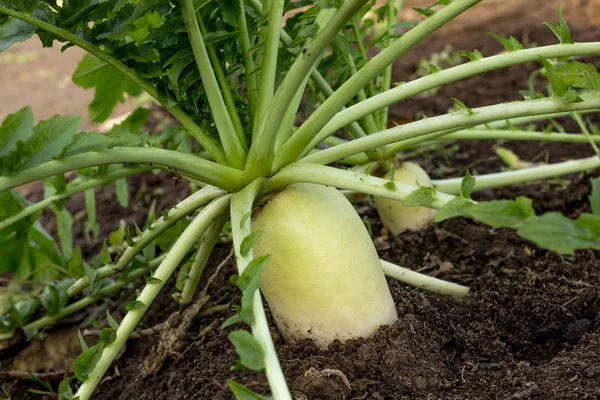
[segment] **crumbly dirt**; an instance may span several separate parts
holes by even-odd
[[[321,350],[309,341],[285,345],[273,324],[271,330],[284,372],[296,399],[322,400],[329,399],[494,399],[509,400],[534,399],[600,399],[600,251],[578,251],[575,256],[562,256],[538,248],[506,229],[493,229],[466,219],[455,219],[395,238],[386,236],[371,204],[356,204],[358,212],[369,220],[380,257],[471,288],[471,294],[460,300],[430,293],[388,280],[400,318],[393,326],[382,328],[372,338],[333,343],[328,350]],[[218,328],[234,311],[226,310],[193,320],[176,351],[168,353],[155,373],[144,377],[139,370],[150,353],[159,346],[156,337],[132,340],[96,392],[95,399],[232,399],[225,381],[233,378],[260,393],[269,393],[263,373],[230,370],[237,357],[227,338],[229,331]],[[488,74],[443,88],[435,97],[423,97],[394,107],[389,115],[394,119],[413,119],[421,113],[432,115],[443,113],[452,103],[451,97],[458,97],[471,107],[514,99],[518,90],[523,88],[533,65]],[[600,176],[600,172],[576,174],[565,179],[478,193],[477,199],[531,197],[537,212],[559,211],[571,217],[590,211],[587,200],[590,190],[589,178]],[[518,9],[512,14],[489,20],[479,36],[471,36],[475,27],[432,38],[426,49],[436,51],[451,43],[455,49],[480,49],[485,55],[499,52],[499,45],[481,34],[491,31],[543,44],[555,41],[546,28],[532,25],[524,10]],[[184,196],[188,188],[162,173],[129,180],[132,200],[138,192],[140,201],[126,210],[117,207],[114,192],[104,188],[98,214],[103,219],[101,236],[116,228],[120,218],[143,221],[152,191],[157,187],[165,189],[158,202],[164,206]],[[463,142],[440,153],[422,153],[415,158],[436,178],[468,171],[475,173],[498,171],[503,166],[494,153],[495,142]],[[530,143],[502,143],[525,160],[553,162],[592,155],[590,146]],[[205,307],[239,304],[240,293],[228,280],[236,269],[230,260],[207,288],[209,300]],[[179,306],[171,299],[172,287],[166,288],[143,318],[144,328],[164,322]],[[418,59],[427,52],[423,48],[398,62],[397,81],[411,74]],[[212,255],[201,287],[230,252],[230,244],[220,244]],[[598,39],[600,29],[596,26],[571,26],[576,41]],[[596,7],[597,2],[566,1],[565,7]],[[76,198],[66,206],[82,209],[82,200]],[[24,389],[22,383],[7,389]],[[81,224],[73,228],[79,233]]]

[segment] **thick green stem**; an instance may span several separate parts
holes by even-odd
[[[190,303],[192,299],[209,257],[228,218],[228,214],[225,213],[210,225],[202,238],[193,263],[189,271],[189,273],[183,289],[181,293],[180,304],[185,305]]]
[[[266,13],[267,17],[267,23],[266,30],[261,35],[263,39],[262,52],[262,56],[260,62],[260,82],[258,88],[258,100],[257,113],[255,117],[256,129],[260,125],[262,120],[265,118],[267,111],[270,106],[275,90],[275,84],[277,72],[277,61],[283,12],[284,0],[269,0],[269,6]]]
[[[380,178],[316,164],[294,163],[281,170],[274,176],[268,180],[263,191],[269,193],[281,187],[294,183],[312,183],[340,188],[381,197],[402,201],[412,192],[419,189],[419,186],[408,185],[395,182],[393,188],[388,189],[390,181]],[[430,208],[439,209],[455,198],[454,196],[438,192]]]
[[[209,204],[191,223],[177,240],[153,275],[161,282],[157,283],[146,284],[137,299],[144,304],[144,308],[131,310],[127,312],[116,332],[116,339],[105,347],[100,359],[85,381],[81,385],[75,395],[81,400],[88,400],[122,347],[160,291],[164,286],[188,251],[197,242],[197,238],[208,228],[213,221],[227,210],[231,195],[225,195]]]
[[[474,190],[479,191],[487,189],[498,188],[525,182],[557,177],[563,175],[579,172],[588,171],[600,168],[600,158],[596,156],[587,158],[567,161],[559,163],[545,165],[511,171],[476,176]],[[450,194],[460,194],[462,178],[453,178],[442,180],[433,180],[434,187],[439,191]]]
[[[600,95],[582,95],[583,103],[565,103],[559,98],[548,98],[536,100],[530,100],[489,106],[473,109],[469,112],[465,111],[460,111],[436,117],[428,118],[393,128],[362,138],[312,154],[303,158],[300,162],[327,164],[346,157],[375,148],[415,137],[450,129],[464,128],[499,120],[503,120],[517,117],[566,111],[574,111],[596,109],[600,107]],[[294,139],[288,140],[288,144]]]
[[[160,98],[157,89],[120,61],[107,54],[99,48],[89,43],[77,36],[69,32],[33,17],[30,15],[0,6],[0,14],[4,14],[26,22],[36,27],[52,34],[79,47],[98,58],[107,64],[113,67],[137,84],[145,91],[160,102]],[[210,135],[199,126],[186,114],[177,106],[170,107],[166,106],[173,116],[180,121],[199,142],[211,155],[213,159],[222,164],[227,163],[223,152],[219,145],[210,137]]]
[[[0,192],[40,179],[78,169],[118,163],[140,163],[159,168],[168,169],[178,174],[212,185],[219,187],[231,192],[241,189],[243,173],[238,170],[206,160],[196,156],[179,152],[157,148],[147,147],[143,148],[115,148],[84,153],[66,157],[62,159],[49,161],[32,168],[21,171],[18,175],[0,177]]]
[[[96,281],[117,273],[124,270],[135,257],[147,246],[169,228],[185,217],[201,207],[218,198],[226,194],[225,192],[209,186],[191,195],[168,211],[166,219],[162,216],[152,223],[150,227],[143,231],[141,235],[135,239],[133,246],[128,246],[115,264],[109,264],[101,267],[96,270]],[[73,296],[79,293],[89,285],[89,278],[86,276],[80,278],[68,289],[67,294]]]
[[[229,165],[238,169],[243,169],[244,167],[247,154],[244,146],[245,140],[244,136],[238,136],[228,112],[217,81],[195,14],[192,0],[181,0],[180,2],[183,18],[199,73],[206,93],[211,110]]]
[[[386,107],[432,89],[473,76],[487,72],[523,63],[539,61],[540,55],[549,58],[582,55],[600,54],[600,41],[591,43],[565,44],[554,45],[505,53],[471,62],[431,74],[404,84],[373,97],[337,113],[315,136],[308,147],[309,149],[314,147],[325,138],[352,122]]]
[[[394,34],[394,26],[398,20],[399,12],[403,5],[404,0],[390,0],[387,4],[388,9],[387,28],[387,34]],[[380,92],[384,92],[389,90],[391,86],[392,70],[393,64],[390,64],[383,73],[383,80]],[[384,107],[377,114],[379,118],[379,130],[383,130],[387,127],[389,107]]]
[[[253,301],[254,322],[251,327],[253,335],[262,348],[264,356],[264,363],[267,377],[274,399],[281,400],[291,400],[292,398],[286,383],[272,340],[259,290],[256,290]],[[245,255],[241,254],[240,247],[243,239],[251,233],[251,218],[246,217],[252,210],[254,201],[262,187],[263,181],[260,177],[241,191],[233,195],[231,205],[231,220],[233,240],[236,257],[236,265],[240,276],[253,258],[252,249]]]
[[[248,99],[248,104],[250,115],[250,123],[252,127],[254,125],[257,107],[257,89],[255,65],[252,57],[248,26],[247,27],[246,12],[243,0],[236,0],[236,5],[238,9],[237,19],[238,23],[238,28],[240,32],[240,42],[242,50],[242,54],[244,65],[246,88]]]
[[[148,263],[145,267],[137,269],[128,274],[123,276],[118,280],[101,289],[96,293],[90,296],[85,297],[65,307],[57,313],[52,315],[47,315],[22,327],[25,332],[34,332],[45,327],[50,326],[67,316],[87,307],[97,301],[115,293],[131,282],[147,274],[151,270],[157,267],[163,259],[165,255],[161,255]]]
[[[470,288],[422,274],[404,267],[398,266],[390,262],[384,260],[380,260],[385,274],[387,276],[412,286],[421,288],[427,291],[445,295],[449,295],[460,298],[466,296]]]
[[[275,171],[297,160],[321,129],[339,112],[341,108],[353,98],[355,94],[380,74],[399,57],[405,53],[440,27],[482,0],[454,0],[451,4],[436,13],[402,36],[380,53],[374,57],[353,76],[347,81],[313,114],[302,125],[275,158],[274,167]]]
[[[65,191],[59,193],[48,197],[39,202],[25,208],[18,213],[0,222],[0,231],[8,226],[41,210],[61,200],[65,199],[74,194],[79,193],[98,186],[107,184],[119,179],[152,170],[150,167],[143,167],[126,168],[113,173],[108,174],[104,176],[92,179],[76,185],[67,187]]]
[[[213,46],[207,43],[206,48],[222,94],[227,108],[229,117],[230,117],[237,135],[243,147],[247,150],[247,145],[244,130],[233,98],[232,91],[220,63],[219,58]],[[204,25],[200,12],[196,12],[197,18],[202,35],[207,35],[208,31]]]
[[[269,105],[269,112],[261,123],[255,140],[251,146],[246,167],[246,183],[250,182],[261,176],[266,176],[270,174],[274,155],[274,146],[279,129],[288,107],[292,104],[293,99],[305,78],[311,71],[325,49],[353,14],[364,4],[367,0],[347,0],[336,12],[327,25],[320,30],[304,47],[301,53],[293,64],[283,80]]]
[[[586,135],[571,133],[549,133],[526,131],[500,130],[485,129],[471,129],[467,130],[462,130],[458,132],[448,134],[438,140],[444,141],[447,140],[503,140],[526,141],[550,142],[571,143],[588,143],[589,139],[584,136]],[[589,138],[596,143],[600,143],[600,135],[593,135]]]

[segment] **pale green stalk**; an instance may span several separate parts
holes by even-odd
[[[572,143],[587,143],[590,141],[584,135],[572,133],[550,133],[526,131],[500,130],[490,129],[468,129],[448,134],[437,140],[504,140],[527,141],[549,142]],[[596,143],[600,143],[600,135],[592,135],[589,139]]]
[[[272,340],[259,290],[256,290],[253,301],[253,312],[255,321],[251,326],[253,336],[261,346],[263,351],[266,376],[274,399],[281,400],[293,400],[287,385]],[[251,233],[251,218],[245,218],[252,210],[255,199],[263,185],[263,179],[259,178],[232,197],[231,206],[231,221],[233,241],[239,275],[241,275],[253,258],[252,249],[245,255],[241,254],[240,247],[243,239]]]
[[[587,158],[574,160],[522,169],[476,176],[474,191],[479,191],[483,190],[503,187],[525,182],[557,177],[568,174],[592,170],[600,168],[600,158],[596,156]],[[462,178],[453,178],[442,180],[433,180],[434,187],[439,191],[450,194],[459,194],[462,180]]]
[[[421,288],[427,291],[445,295],[449,295],[460,298],[466,296],[470,288],[422,274],[404,267],[398,266],[390,262],[384,260],[380,260],[385,275],[391,278],[415,287]]]
[[[310,75],[310,79],[318,89],[326,98],[332,95],[334,92],[325,79],[316,68],[312,68]],[[366,136],[366,134],[357,122],[353,122],[345,128],[351,137],[359,137]],[[282,27],[279,38],[284,45],[289,46],[292,44],[293,40]],[[248,0],[249,5],[258,12],[262,12],[262,4],[257,0]],[[293,111],[295,113],[297,110],[297,106]]]
[[[228,218],[228,214],[226,212],[214,222],[211,225],[203,235],[192,265],[189,271],[188,276],[185,282],[184,287],[181,293],[180,304],[185,305],[190,303],[193,297],[210,255]]]
[[[25,332],[34,332],[45,327],[53,325],[60,320],[65,317],[87,307],[97,301],[115,293],[131,282],[147,274],[151,270],[157,267],[163,259],[165,255],[161,255],[148,263],[145,267],[138,268],[130,273],[121,277],[116,281],[104,287],[94,294],[83,298],[65,307],[55,314],[51,315],[47,315],[22,327]]]
[[[152,170],[151,168],[145,167],[136,167],[123,169],[113,173],[86,181],[82,183],[67,187],[63,192],[57,193],[25,208],[16,214],[13,215],[0,222],[0,231],[8,226],[41,210],[57,202],[67,198],[72,195],[78,193],[94,188],[98,186],[107,184],[119,179]]]
[[[399,10],[403,7],[404,0],[389,0],[387,3],[388,10],[387,31],[388,34],[393,34],[394,30],[393,25],[395,25],[399,16]],[[392,70],[393,64],[390,64],[383,73],[383,81],[381,87],[383,92],[388,91],[391,86]],[[379,130],[382,130],[386,129],[388,120],[389,107],[383,107],[378,114],[379,118]]]
[[[540,121],[563,117],[572,115],[570,111],[550,114],[529,116],[507,120],[494,121],[483,125],[474,127],[474,129],[492,129],[490,130],[507,128],[510,126],[516,126],[534,123]],[[600,111],[599,108],[595,110],[578,111],[579,113],[584,114]]]
[[[266,13],[267,17],[267,22],[266,31],[260,34],[263,40],[262,51],[262,56],[260,60],[260,81],[258,87],[258,93],[257,110],[255,118],[255,123],[253,131],[257,130],[266,116],[267,111],[271,112],[270,107],[275,91],[275,83],[277,72],[277,61],[283,12],[284,0],[269,0],[269,6]]]
[[[138,163],[169,170],[190,178],[231,191],[237,191],[242,185],[243,172],[232,168],[209,161],[193,155],[165,149],[148,147],[140,148],[120,148],[115,148],[83,153],[66,157],[62,159],[49,161],[32,168],[21,171],[17,175],[0,177],[0,192],[17,187],[24,184],[51,176],[79,169],[117,163]]]
[[[600,107],[600,95],[582,95],[583,102],[577,103],[564,103],[558,98],[549,98],[508,103],[472,109],[470,113],[463,110],[436,117],[428,118],[399,126],[362,138],[312,154],[303,158],[299,162],[327,164],[346,157],[378,147],[423,135],[450,129],[469,127],[497,120],[503,120],[517,117],[566,111],[574,111],[596,109]]]
[[[134,71],[118,60],[109,55],[105,52],[75,35],[24,13],[0,6],[0,14],[4,14],[26,22],[54,35],[79,47],[98,58],[107,64],[113,67],[137,84],[145,91],[160,103],[160,99],[157,89],[148,82],[142,78]],[[175,118],[179,120],[184,126],[199,142],[211,155],[214,160],[221,164],[226,164],[226,159],[221,147],[210,136],[206,131],[199,126],[182,110],[177,106],[165,106]]]
[[[146,284],[136,300],[142,302],[146,307],[128,311],[116,331],[116,338],[112,343],[105,346],[99,361],[79,388],[75,396],[82,400],[88,400],[124,344],[160,291],[164,286],[188,251],[197,242],[197,238],[209,227],[213,220],[226,211],[230,200],[230,195],[225,195],[215,200],[210,204],[195,218],[178,239],[154,273],[153,277],[159,279],[159,283]]]
[[[243,169],[245,164],[246,157],[245,140],[244,135],[239,136],[235,129],[232,121],[230,117],[218,84],[195,14],[192,0],[181,0],[180,2],[183,18],[199,73],[203,84],[218,133],[224,148],[228,163],[233,167],[239,169]]]
[[[600,151],[597,145],[596,144],[596,140],[600,139],[600,137],[593,138],[589,131],[580,114],[575,112],[576,113],[572,113],[572,117],[577,123],[582,131],[582,133],[588,141],[592,147],[596,155],[600,157]]]
[[[166,219],[162,216],[152,223],[150,227],[142,232],[140,236],[134,239],[134,246],[128,246],[123,253],[114,264],[109,264],[96,269],[96,281],[117,273],[124,270],[135,257],[164,232],[179,221],[201,207],[218,198],[225,195],[226,193],[213,187],[207,186],[182,201],[168,211]],[[87,276],[83,276],[73,283],[66,293],[71,297],[79,293],[89,285],[89,280]]]
[[[286,112],[304,79],[311,71],[325,49],[353,14],[364,4],[367,0],[346,0],[333,16],[328,24],[315,35],[304,47],[278,88],[269,106],[269,112],[266,117],[261,123],[256,137],[251,146],[246,167],[246,184],[261,176],[266,176],[270,174],[274,155],[274,146],[279,128]]]
[[[268,193],[276,190],[281,187],[294,183],[311,183],[335,187],[386,198],[403,201],[411,192],[419,189],[419,187],[395,182],[393,189],[389,189],[384,186],[392,181],[363,174],[356,173],[350,170],[342,170],[317,164],[295,163],[284,168],[266,182],[264,191]],[[438,192],[430,208],[439,209],[456,197],[445,193]]]
[[[352,20],[352,28],[354,36],[355,42],[357,44],[357,48],[362,59],[368,61],[369,58],[365,49],[364,44],[360,35],[359,28],[355,17]],[[375,88],[372,80],[367,85],[367,91],[370,97],[375,96]]]
[[[440,27],[482,0],[454,0],[451,4],[436,13],[406,33],[373,58],[345,83],[303,123],[278,154],[273,165],[273,172],[297,160],[318,133],[341,109],[347,103],[354,97],[356,93],[385,70],[392,63]]]
[[[240,43],[242,51],[242,56],[244,64],[245,78],[248,101],[248,105],[250,116],[250,123],[252,127],[254,125],[257,107],[257,89],[255,65],[253,59],[251,51],[251,46],[247,24],[245,8],[243,0],[235,0],[238,8],[237,20],[240,33]]]
[[[352,122],[386,107],[438,87],[490,71],[524,63],[538,61],[540,56],[547,58],[564,57],[579,55],[585,55],[600,54],[600,41],[591,43],[561,44],[514,51],[500,54],[464,64],[434,73],[418,79],[400,85],[395,88],[379,94],[339,112],[317,133],[307,147],[308,149],[313,148],[325,138]],[[510,121],[517,124],[532,122],[540,118],[523,117],[528,119],[520,121]],[[505,121],[500,121],[492,127],[499,127],[506,126]],[[545,116],[544,118],[566,115],[562,113],[557,115]]]
[[[380,130],[376,123],[375,118],[373,114],[367,114],[361,118],[364,127],[368,134],[374,133]],[[357,73],[357,69],[351,52],[345,52],[342,50],[339,51],[342,53],[347,65],[349,71],[351,75],[355,75]],[[368,99],[364,89],[364,87],[357,92],[356,97],[359,103]],[[336,40],[334,40],[333,44],[336,45]]]
[[[243,147],[247,150],[247,145],[244,131],[233,97],[231,89],[220,63],[219,58],[214,48],[211,44],[207,44],[206,49],[210,60],[218,83],[230,117],[237,135]],[[208,32],[204,24],[200,13],[196,11],[196,15],[202,35],[207,35]]]

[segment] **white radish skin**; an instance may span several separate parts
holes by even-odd
[[[319,347],[326,348],[335,339],[342,341],[353,338],[370,336],[381,326],[394,323],[397,319],[397,313],[378,256],[371,239],[362,221],[348,200],[336,189],[313,184],[294,184],[276,194],[258,213],[252,223],[253,231],[262,230],[262,235],[253,248],[254,256],[272,254],[272,260],[261,276],[261,288],[279,329],[286,341],[291,342],[306,338],[313,339]]]
[[[433,219],[437,211],[426,207],[404,207],[401,202],[394,200],[378,197],[374,197],[374,201],[380,217],[383,223],[393,235],[398,235],[408,230],[419,230],[425,228]],[[433,187],[432,182],[428,175],[419,165],[409,162],[405,162],[395,169],[394,180],[397,182],[411,185]]]

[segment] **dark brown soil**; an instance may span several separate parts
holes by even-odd
[[[465,219],[455,219],[418,232],[406,233],[394,239],[383,235],[375,210],[368,204],[360,204],[356,209],[369,219],[380,257],[428,274],[469,286],[472,293],[460,300],[418,290],[390,280],[390,286],[399,314],[398,323],[382,329],[372,338],[332,344],[326,352],[311,343],[284,344],[274,326],[272,332],[287,381],[297,399],[596,399],[600,397],[600,251],[579,251],[573,258],[541,250],[505,229],[492,229]],[[194,320],[177,351],[167,357],[154,375],[142,376],[139,369],[158,341],[151,338],[130,341],[125,352],[96,393],[95,399],[232,399],[225,381],[233,378],[260,393],[269,393],[263,373],[229,371],[237,357],[227,338],[228,331],[218,327],[233,312],[229,311]],[[442,88],[436,97],[426,97],[396,106],[391,113],[392,118],[410,119],[422,112],[431,115],[442,113],[453,104],[450,97],[458,97],[471,107],[514,99],[519,89],[523,89],[531,67],[516,67]],[[573,217],[588,210],[589,178],[600,174],[596,173],[572,175],[565,180],[479,193],[479,199],[531,197],[538,212],[559,211]],[[418,159],[434,177],[461,173],[468,169],[473,173],[497,171],[502,167],[493,150],[495,142],[475,143],[465,142],[443,154],[422,154]],[[590,146],[528,143],[505,144],[524,160],[555,161],[592,155]],[[108,189],[99,205],[104,234],[115,229],[120,218],[143,220],[149,197],[141,194],[140,209],[120,210]],[[541,44],[555,41],[547,29],[520,24],[518,14],[509,20],[496,20],[484,30],[524,37]],[[129,181],[132,193],[150,193],[158,185],[166,190],[160,201],[164,206],[185,195],[186,185],[173,187],[173,180],[163,174]],[[478,48],[486,55],[499,51],[499,45],[488,37],[457,34],[435,38],[428,45],[427,50],[440,50],[448,42],[458,49]],[[238,290],[227,280],[236,269],[230,260],[208,289],[209,305],[240,303]],[[179,307],[171,298],[171,287],[158,298],[142,321],[146,327],[165,321]],[[427,52],[422,49],[399,62],[398,76],[411,74],[418,59]],[[600,28],[572,27],[577,41],[592,40],[600,36]],[[206,275],[210,276],[231,249],[225,243],[212,255]],[[67,206],[81,208],[80,198]]]

